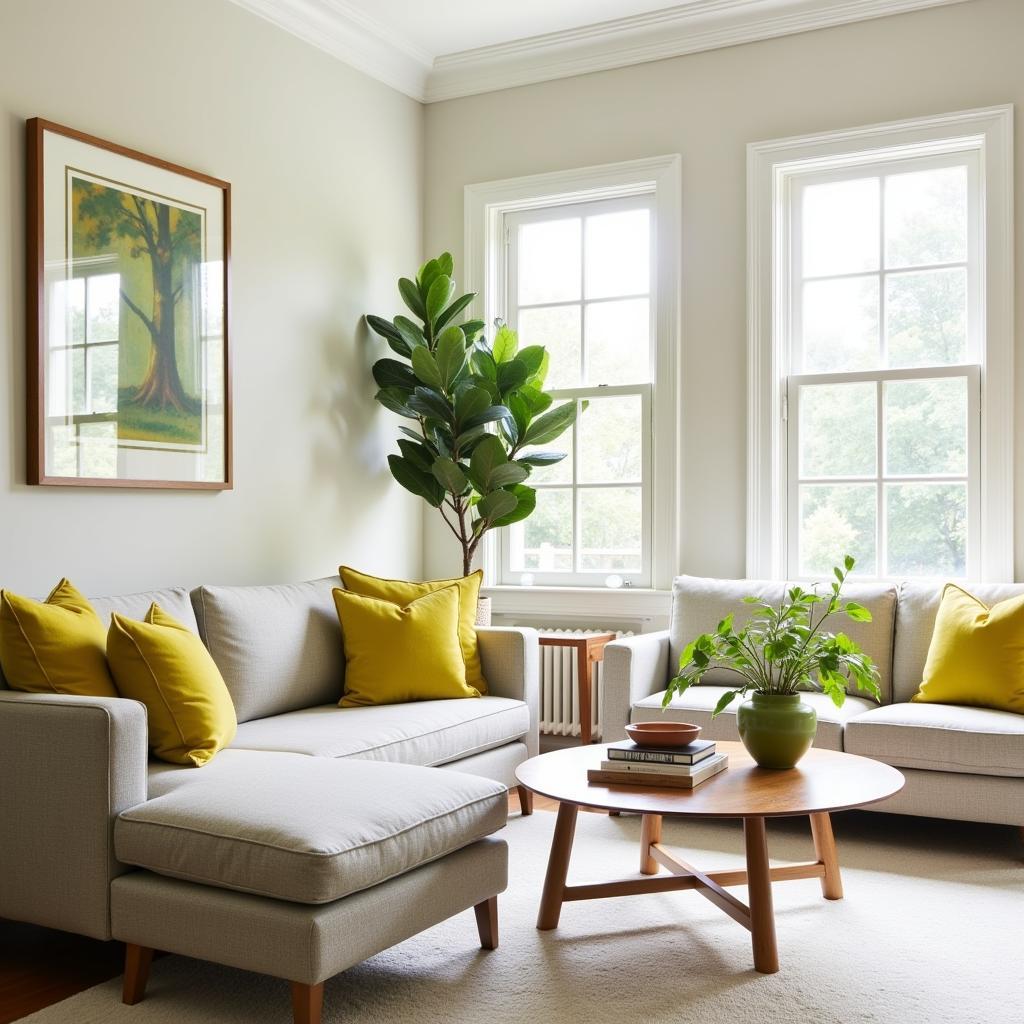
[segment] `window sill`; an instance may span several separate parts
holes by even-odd
[[[536,616],[582,619],[593,616],[622,620],[667,619],[670,611],[671,591],[646,588],[598,588],[555,586],[509,586],[483,587],[480,595],[492,598],[492,609],[494,614],[515,616],[525,618]]]

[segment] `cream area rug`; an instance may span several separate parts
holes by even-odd
[[[774,891],[781,971],[768,977],[752,969],[749,934],[693,891],[565,904],[557,931],[537,932],[535,918],[555,815],[539,811],[529,818],[513,817],[504,833],[510,847],[510,887],[500,899],[500,947],[494,952],[479,951],[472,912],[464,913],[369,960],[326,983],[324,1021],[335,1024],[458,1024],[462,1022],[545,1022],[573,1024],[796,1024],[800,1022],[847,1024],[1020,1024],[1024,1016],[1024,867],[1014,830],[856,813],[835,818],[846,899],[825,902],[816,879],[775,883]],[[155,961],[146,999],[131,1009],[120,1004],[120,980],[105,983],[25,1019],[33,1024],[290,1024],[289,987],[281,981],[175,956]],[[569,881],[608,879],[637,873],[639,818],[586,814],[580,814]],[[678,847],[689,862],[711,869],[743,866],[739,822],[667,823],[663,842]],[[773,863],[813,859],[805,820],[768,822]]]

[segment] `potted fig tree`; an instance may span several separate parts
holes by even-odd
[[[400,278],[397,288],[412,317],[399,315],[390,320],[368,314],[368,326],[385,340],[394,355],[378,359],[372,369],[378,403],[410,422],[399,428],[398,452],[388,456],[390,471],[399,484],[435,508],[462,549],[462,574],[469,575],[479,545],[488,532],[526,519],[536,508],[536,492],[527,481],[535,468],[559,462],[567,453],[546,448],[568,429],[586,404],[570,400],[556,406],[544,386],[549,364],[549,353],[539,344],[520,348],[516,332],[498,322],[491,342],[485,337],[483,320],[459,320],[476,295],[456,295],[453,259],[448,252],[425,262],[414,279]]]
[[[754,611],[744,626],[736,630],[732,614],[723,619],[713,633],[704,633],[686,645],[681,654],[679,674],[671,680],[662,705],[667,708],[674,696],[699,683],[711,668],[725,669],[737,675],[739,685],[723,693],[711,717],[722,713],[738,696],[746,698],[737,710],[737,725],[741,740],[759,767],[782,769],[793,767],[810,747],[816,734],[817,718],[814,708],[801,700],[801,693],[816,687],[829,695],[837,707],[843,706],[849,684],[879,700],[878,673],[870,657],[843,632],[829,632],[822,627],[835,616],[843,616],[855,622],[871,622],[870,611],[856,602],[843,600],[842,589],[856,561],[847,554],[841,567],[833,568],[834,579],[826,593],[793,585],[778,606],[753,595],[743,599]]]

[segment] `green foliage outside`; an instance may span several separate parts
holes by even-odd
[[[415,280],[399,279],[399,293],[415,319],[397,315],[392,321],[368,314],[367,322],[400,359],[384,357],[373,365],[377,402],[415,425],[400,427],[399,452],[388,459],[392,475],[404,487],[437,509],[463,550],[463,574],[469,574],[478,545],[487,531],[527,519],[536,508],[536,490],[525,483],[535,468],[554,464],[565,458],[565,452],[545,449],[568,429],[587,403],[567,402],[553,408],[552,396],[543,390],[550,359],[542,345],[519,348],[517,334],[500,324],[491,343],[483,335],[483,321],[455,322],[476,296],[467,293],[456,298],[452,255],[445,253],[421,266]]]
[[[877,670],[869,656],[845,634],[828,632],[821,627],[836,613],[858,622],[871,622],[871,613],[858,603],[842,600],[841,589],[856,561],[847,554],[842,568],[835,566],[829,595],[795,586],[789,589],[785,600],[777,607],[756,597],[746,597],[743,602],[754,607],[748,623],[736,631],[732,614],[724,618],[713,633],[706,633],[687,644],[680,657],[680,673],[671,680],[662,705],[668,708],[674,696],[699,683],[708,669],[719,668],[734,672],[740,679],[739,685],[723,694],[712,715],[720,714],[738,696],[744,696],[750,691],[772,695],[792,695],[815,686],[827,693],[838,708],[844,704],[848,682],[880,701]]]

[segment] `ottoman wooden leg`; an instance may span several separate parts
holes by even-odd
[[[123,985],[123,1003],[127,1005],[134,1005],[141,1001],[144,996],[154,952],[152,948],[145,947],[129,943],[126,947],[125,969]]]
[[[533,792],[524,786],[520,785],[517,788],[518,795],[522,816],[528,816],[533,814]]]
[[[481,946],[484,950],[492,950],[498,947],[498,910],[497,897],[494,896],[474,906]]]
[[[291,987],[294,1024],[320,1024],[322,1011],[324,986],[322,982],[314,985],[292,982]]]

